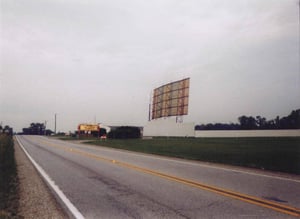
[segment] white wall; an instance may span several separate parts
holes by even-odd
[[[194,130],[195,124],[193,123],[176,123],[176,117],[169,117],[167,118],[163,118],[150,121],[144,127],[143,132],[143,136],[147,137],[150,136],[173,137],[195,137],[199,138],[214,137],[271,137],[300,137],[300,129],[292,130],[209,130],[211,131],[205,130]]]
[[[195,133],[194,129],[195,125],[194,123],[176,123],[176,122],[175,118],[171,117],[172,118],[165,118],[153,120],[148,122],[144,127],[143,132],[143,136],[156,136],[175,137],[194,137]]]
[[[203,130],[195,131],[195,137],[203,137],[201,138],[210,137],[300,137],[300,129],[295,129],[297,130],[234,130],[228,131],[230,130],[222,131],[214,131],[216,130],[209,131]]]

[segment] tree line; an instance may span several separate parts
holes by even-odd
[[[300,129],[300,109],[296,109],[298,110],[293,110],[289,115],[281,118],[278,116],[274,119],[268,120],[264,117],[260,116],[245,116],[245,115],[238,117],[238,119],[239,123],[229,123],[231,124],[223,123],[219,123],[211,124],[213,123],[197,125],[195,126],[195,130],[264,130],[287,129]]]
[[[12,129],[9,125],[5,125],[3,128],[2,125],[0,125],[0,134],[13,135],[13,127]]]
[[[120,126],[122,127],[118,127],[114,130],[111,130],[108,134],[108,138],[115,139],[125,139],[140,138],[141,136],[141,129],[139,127],[129,126]]]
[[[140,138],[141,136],[141,131],[139,127],[120,126],[122,127],[117,127],[116,129],[112,130],[108,133],[108,138],[122,139],[133,138]],[[29,127],[27,128],[23,128],[23,132],[19,134],[30,135],[50,135],[54,133],[54,132],[46,128],[44,123],[31,123]],[[101,128],[100,127],[100,132],[96,131],[94,131],[87,133],[83,131],[82,130],[79,134],[77,130],[76,132],[70,136],[74,137],[79,137],[77,136],[86,137],[91,137],[91,136],[95,137],[99,137],[103,135],[107,135],[106,130],[107,129]],[[65,135],[65,133],[61,133],[63,135]],[[58,135],[60,135],[60,134],[59,132]]]

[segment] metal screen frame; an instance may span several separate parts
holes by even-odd
[[[188,115],[189,92],[190,82],[190,77],[185,79],[169,83],[154,89],[152,103],[152,119],[155,119],[163,117],[177,116]]]

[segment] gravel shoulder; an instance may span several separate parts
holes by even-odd
[[[68,218],[68,217],[58,203],[51,192],[46,184],[40,176],[21,148],[15,139],[15,156],[17,165],[17,169],[19,181],[19,190],[20,196],[18,213],[21,217],[28,218],[41,218],[39,219],[48,218],[54,218],[58,219],[63,218]]]

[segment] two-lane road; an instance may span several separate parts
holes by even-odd
[[[16,136],[19,142],[37,164],[41,167],[79,212],[86,218],[292,218],[300,214],[300,177],[287,178],[270,174],[246,170],[240,168],[220,167],[216,165],[210,165],[197,162],[181,160],[105,148],[61,141],[54,139],[37,136]]]

